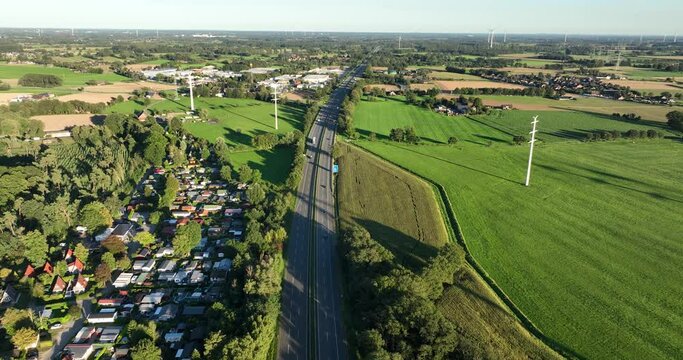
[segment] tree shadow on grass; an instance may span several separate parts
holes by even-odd
[[[459,167],[476,172],[502,180],[516,184],[524,185],[519,181],[515,181],[505,177],[482,170],[466,165],[458,163],[432,155],[423,153],[415,150],[410,149],[407,147],[400,147],[392,144],[388,144],[391,146],[414,153],[419,155],[428,157]]]
[[[596,183],[606,185],[647,195],[656,199],[674,201],[674,202],[683,203],[683,200],[675,199],[653,191],[646,191],[623,185],[608,181],[604,177],[607,173],[597,171],[590,169],[586,169],[587,171],[591,171],[596,173],[603,177],[582,175],[577,173],[564,170],[558,168],[553,166],[541,164],[534,164],[535,167],[537,167],[552,171],[564,173],[570,175],[579,177],[590,180]]]
[[[433,246],[426,244],[403,232],[378,222],[369,219],[354,217],[353,221],[365,228],[370,233],[372,237],[393,254],[398,262],[405,267],[415,272],[420,272],[423,267],[427,265],[429,259],[437,255],[438,249]]]

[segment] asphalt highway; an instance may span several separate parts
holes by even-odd
[[[328,103],[322,107],[307,139],[306,160],[300,185],[286,255],[287,263],[284,277],[278,339],[278,359],[348,359],[348,348],[342,318],[342,298],[341,269],[336,250],[337,245],[332,165],[333,167],[332,151],[336,133],[336,123],[342,103],[358,77],[362,76],[365,66],[361,65],[347,71],[342,77],[342,81],[331,94]]]

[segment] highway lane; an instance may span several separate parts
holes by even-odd
[[[362,74],[364,67],[360,66],[349,71],[350,76],[333,91],[327,104],[323,106],[307,138],[306,161],[299,189],[286,256],[287,263],[283,285],[282,304],[279,328],[278,359],[348,359],[347,343],[342,321],[342,286],[340,276],[340,265],[336,254],[335,213],[332,180],[332,152],[338,115],[342,103],[352,87],[356,77]]]

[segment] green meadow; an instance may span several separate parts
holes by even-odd
[[[84,86],[86,81],[91,80],[114,82],[128,80],[127,78],[113,73],[96,74],[84,73],[76,73],[70,69],[58,67],[53,67],[38,65],[14,65],[0,64],[0,79],[19,79],[24,75],[30,73],[52,75],[60,77],[63,81],[62,87],[71,87]],[[24,87],[13,87],[10,91],[18,91]]]
[[[595,129],[613,130],[646,129],[651,125],[630,123],[590,113],[547,111],[538,112],[512,111],[487,116],[465,117],[446,117],[393,100],[382,102],[363,102],[356,107],[355,124],[361,134],[377,133],[378,141],[358,140],[358,145],[388,160],[445,186],[471,254],[487,273],[538,328],[568,352],[581,357],[627,359],[663,359],[679,357],[683,344],[683,289],[680,282],[683,277],[683,242],[679,240],[683,227],[680,216],[683,211],[683,144],[660,126],[651,127],[667,134],[665,139],[586,143],[575,140],[585,132]],[[530,187],[523,186],[529,147],[512,145],[512,135],[528,133],[531,116],[539,114],[539,142],[536,149]],[[385,140],[391,128],[412,125],[424,140],[422,145],[401,144]],[[455,146],[444,145],[450,135],[461,139]]]

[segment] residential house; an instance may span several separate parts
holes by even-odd
[[[115,281],[114,280],[113,286],[118,289],[128,287],[132,281],[133,273],[123,272],[119,274]]]
[[[51,293],[53,294],[57,294],[62,293],[66,290],[67,286],[66,282],[63,280],[61,276],[56,276],[56,277],[51,288]]]
[[[158,250],[155,255],[156,258],[166,257],[169,256],[173,256],[174,252],[174,251],[173,247],[169,246],[165,247],[163,247]]]
[[[98,328],[91,326],[83,326],[77,333],[72,342],[77,344],[89,342],[97,333]]]
[[[30,264],[28,264],[24,272],[24,277],[32,277],[35,273],[35,268]]]
[[[159,265],[158,270],[160,272],[170,272],[174,270],[176,266],[176,261],[171,259],[166,259],[168,260],[165,260]]]
[[[132,224],[118,224],[113,230],[109,236],[114,237],[126,242],[130,241],[135,235],[135,232]]]
[[[118,316],[118,312],[114,309],[110,309],[114,311],[106,312],[104,311],[109,309],[104,309],[97,313],[91,313],[87,318],[88,323],[93,324],[114,323]]]
[[[161,292],[155,292],[144,296],[141,301],[141,303],[146,304],[152,304],[157,305],[161,303],[165,295]]]
[[[122,305],[125,299],[125,298],[121,297],[118,297],[114,298],[99,298],[97,302],[98,306],[103,307],[118,307]]]
[[[101,343],[115,343],[119,336],[122,330],[122,327],[118,326],[113,326],[109,327],[105,327],[102,331],[98,342]]]
[[[204,282],[204,275],[201,271],[197,270],[195,270],[191,273],[189,281],[190,284],[198,284]]]
[[[79,274],[83,271],[84,267],[84,264],[77,258],[75,258],[72,262],[67,265],[67,271],[72,274]]]
[[[156,317],[158,321],[168,321],[174,319],[178,314],[178,304],[166,304],[166,305],[158,307],[154,313],[154,317]]]
[[[70,360],[85,360],[89,359],[92,354],[94,353],[95,349],[92,344],[68,344],[63,350],[70,355]]]
[[[184,332],[180,331],[176,329],[170,329],[164,336],[164,338],[165,342],[170,343],[180,342],[184,336]]]
[[[71,288],[71,292],[72,290],[74,294],[80,294],[86,291],[87,285],[89,280],[82,275],[80,274],[76,276],[76,277],[73,281]]]
[[[53,275],[53,267],[50,262],[46,262],[43,268],[43,272],[48,274]]]
[[[9,283],[5,288],[4,290],[0,290],[0,305],[7,306],[11,306],[15,304],[18,300],[20,295],[17,292]]]

